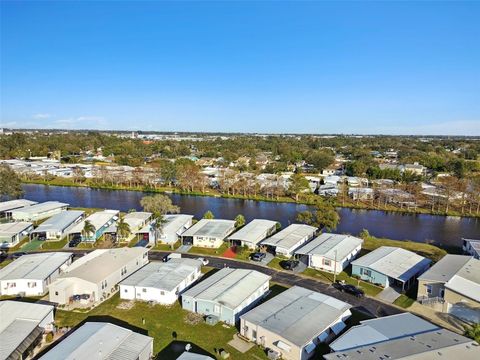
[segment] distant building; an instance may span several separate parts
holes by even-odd
[[[174,303],[178,300],[178,296],[201,276],[201,270],[202,262],[199,260],[184,258],[173,258],[166,262],[151,262],[131,275],[120,283],[120,298],[128,300],[134,300],[151,301],[166,305],[170,305]]]
[[[94,242],[99,239],[114,222],[118,220],[119,210],[103,210],[92,214],[74,226],[70,231],[69,234],[75,237],[80,237],[82,241],[89,242]],[[95,231],[87,234],[83,231],[85,224],[87,221],[91,223],[95,229]]]
[[[297,250],[295,252],[308,266],[317,269],[330,272],[335,272],[338,274],[344,270],[356,256],[360,251],[363,243],[362,239],[348,235],[325,233],[322,234]]]
[[[153,358],[153,338],[145,335],[140,334],[129,329],[105,322],[87,322],[69,334],[40,358],[43,360],[56,360],[60,359],[65,360],[89,359],[102,360],[118,359],[127,360],[149,360]]]
[[[293,287],[283,292],[241,316],[240,331],[241,335],[261,346],[270,349],[286,360],[302,360],[312,358],[315,354],[315,349],[319,344],[329,342],[346,327],[345,322],[351,315],[349,304],[329,296],[297,286]]]
[[[286,228],[261,242],[261,245],[268,246],[277,254],[282,255],[290,258],[299,247],[313,238],[317,229],[311,226],[302,224],[291,224]]]
[[[169,244],[173,244],[180,240],[182,233],[192,226],[193,216],[184,214],[168,214],[163,216],[164,221],[165,221],[161,228],[161,233],[158,239],[159,242]]]
[[[63,211],[53,216],[42,223],[33,231],[32,231],[30,235],[32,238],[34,237],[40,240],[60,240],[69,234],[70,230],[78,223],[82,220],[84,215],[84,211],[74,210],[68,211]]]
[[[393,287],[405,290],[415,283],[417,277],[428,269],[432,261],[412,252],[401,248],[395,247],[382,246],[352,262],[352,275],[357,275],[363,280],[386,287]]]
[[[211,219],[202,219],[194,225],[181,234],[183,244],[190,244],[197,247],[213,248],[217,248],[221,246],[226,238],[235,230],[235,221],[231,220]]]
[[[463,245],[462,243],[462,248],[465,253],[470,255],[479,260],[480,260],[480,240],[466,239],[462,239]]]
[[[413,163],[415,164],[408,164],[402,165],[399,167],[401,172],[410,172],[417,175],[421,175],[422,176],[426,174],[426,172],[427,168],[417,162]]]
[[[16,246],[23,239],[28,236],[30,232],[34,229],[32,222],[15,222],[13,223],[6,223],[0,224],[0,248],[8,248]]]
[[[223,268],[184,293],[181,298],[183,309],[202,314],[214,316],[219,320],[234,326],[238,320],[240,315],[247,311],[262,299],[269,290],[269,282],[271,277],[254,270]]]
[[[262,240],[273,234],[276,230],[277,222],[269,220],[259,219],[254,219],[239,230],[231,235],[228,239],[234,244],[241,246],[245,246],[251,249],[255,249]]]
[[[15,360],[28,358],[32,354],[33,350],[42,340],[43,335],[46,330],[50,330],[54,321],[54,307],[49,305],[44,305],[33,303],[6,300],[0,302],[0,359],[10,359]]]
[[[49,297],[50,301],[60,304],[68,304],[78,301],[88,304],[91,303],[97,303],[106,299],[117,290],[117,284],[148,263],[148,250],[142,247],[136,247],[132,248],[124,247],[125,248],[105,249],[99,249],[91,252],[72,263],[59,278],[49,285]]]
[[[71,263],[73,254],[65,252],[51,252],[49,253],[43,253],[24,255],[17,259],[0,270],[0,295],[11,295],[34,296],[45,295],[48,289],[47,286],[59,276]]]
[[[356,187],[352,188],[349,188],[348,192],[348,196],[354,200],[370,200],[374,198],[374,191],[372,188],[362,187]]]
[[[19,221],[36,221],[44,219],[50,217],[59,213],[62,211],[66,210],[69,204],[59,202],[55,201],[48,201],[46,202],[32,205],[10,211],[12,219]]]
[[[418,278],[419,284],[417,298],[420,303],[433,306],[438,310],[454,315],[462,319],[472,322],[480,322],[480,260],[468,256],[447,254],[427,271]]]
[[[37,202],[32,201],[24,199],[15,199],[17,200],[13,200],[2,202],[0,202],[0,218],[11,217],[11,211],[32,205],[37,204]]]

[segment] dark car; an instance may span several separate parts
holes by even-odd
[[[254,253],[251,255],[251,259],[254,261],[258,261],[259,262],[263,260],[264,258],[265,260],[266,254],[264,253],[256,252],[258,253]]]
[[[293,270],[299,265],[299,261],[295,260],[285,260],[287,261],[283,261],[279,264],[286,270]]]
[[[16,259],[22,256],[28,254],[25,252],[15,252],[11,254],[11,257],[15,259]]]
[[[81,238],[73,238],[69,243],[69,247],[75,247],[79,245],[81,241]]]
[[[334,287],[343,292],[349,293],[350,294],[358,298],[364,297],[364,291],[350,284],[346,284],[342,282],[336,281],[338,282],[334,284]]]

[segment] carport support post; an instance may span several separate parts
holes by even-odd
[[[334,253],[335,254],[334,259],[334,278],[333,283],[337,282],[336,281],[336,272],[337,256],[337,250],[335,250]]]

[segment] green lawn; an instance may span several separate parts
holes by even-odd
[[[32,240],[32,241],[25,243],[25,245],[21,247],[20,251],[26,251],[24,252],[32,251],[36,250],[40,248],[44,242],[45,241],[37,240]]]
[[[225,349],[231,354],[230,359],[267,359],[262,349],[256,346],[243,355],[227,344],[237,332],[236,327],[225,327],[220,323],[214,326],[207,325],[202,321],[196,324],[190,324],[186,322],[186,317],[190,313],[182,309],[179,303],[168,307],[157,305],[151,305],[143,302],[137,301],[131,309],[127,310],[118,309],[117,305],[122,302],[118,294],[89,312],[85,313],[57,310],[55,317],[56,326],[75,326],[84,321],[109,321],[145,333],[154,338],[154,354],[160,353],[160,357],[167,359],[176,358],[170,345],[176,336],[176,340],[180,342],[189,342],[214,356],[216,349]],[[145,325],[141,320],[145,319]]]
[[[168,251],[172,251],[172,246],[169,244],[163,244],[159,243],[151,250]],[[180,241],[178,241],[173,244],[173,250],[175,250],[182,245]]]
[[[54,241],[44,241],[42,246],[41,247],[42,250],[53,250],[62,249],[66,245],[68,241],[67,238],[62,239],[64,240]]]
[[[274,269],[279,270],[283,270],[283,269],[280,264],[281,261],[285,260],[284,258],[276,257],[274,257],[268,264],[268,266]]]
[[[87,242],[82,242],[78,244],[76,248],[81,249],[91,249],[95,248],[95,243]]]
[[[0,268],[2,268],[6,266],[12,262],[14,260],[12,259],[6,259],[1,262],[0,263]]]
[[[210,248],[196,247],[192,247],[189,251],[189,253],[191,253],[203,255],[207,255],[220,256],[228,249],[229,245],[226,241],[218,248]]]

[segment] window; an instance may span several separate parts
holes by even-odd
[[[165,292],[164,291],[160,291],[160,295],[163,295],[161,296],[165,295]]]
[[[426,285],[426,290],[427,294],[430,294],[428,295],[432,294],[432,286],[430,285]]]
[[[363,274],[368,277],[371,277],[371,270],[365,269],[363,269]]]
[[[58,291],[55,291],[55,295],[58,296],[59,295]]]
[[[127,293],[128,291],[127,287],[126,289],[125,287],[124,292]]]
[[[143,287],[142,292],[146,293],[148,291],[146,290],[148,289],[144,288]]]
[[[220,313],[221,309],[219,305],[214,305],[214,313]]]
[[[37,283],[36,285],[36,282],[28,282],[27,286],[29,287],[27,288],[32,288],[36,287]]]
[[[323,259],[323,264],[326,266],[331,266],[331,260]]]

